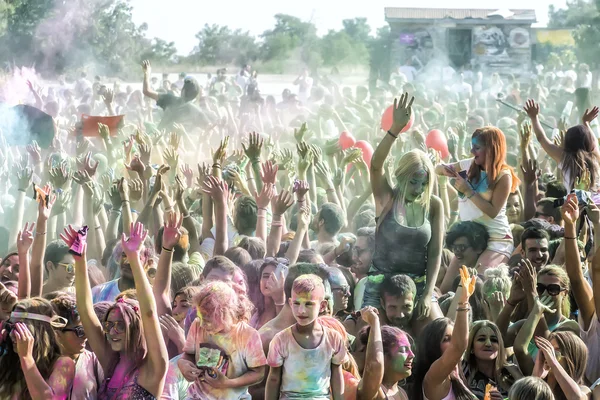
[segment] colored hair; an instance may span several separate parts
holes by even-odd
[[[495,292],[500,292],[508,298],[511,286],[512,286],[510,277],[508,273],[509,268],[506,264],[502,264],[496,267],[488,268],[484,273],[483,293],[486,300]]]
[[[292,288],[292,292],[299,294],[311,293],[317,290],[321,290],[324,296],[325,290],[322,279],[316,275],[312,274],[307,274],[299,277],[294,280]]]
[[[256,227],[258,216],[258,208],[255,199],[249,196],[242,196],[235,202],[234,211],[234,224],[236,228],[242,235],[254,231]]]
[[[32,354],[37,368],[42,378],[47,381],[52,373],[55,363],[61,355],[61,350],[53,327],[48,322],[26,319],[18,321],[25,324],[35,339]],[[7,344],[6,353],[0,357],[0,398],[11,399],[16,393],[18,398],[24,400],[30,400],[31,396],[20,364],[19,357],[15,350],[15,345]],[[38,297],[18,301],[14,307],[13,311],[33,313],[51,317],[55,316],[54,308],[48,300]],[[5,340],[12,340],[9,336]],[[20,389],[19,393],[13,392]]]
[[[312,274],[317,276],[324,282],[322,283],[328,282],[329,274],[326,269],[322,266],[317,264],[305,263],[297,263],[289,268],[287,277],[284,283],[284,291],[287,299],[291,298],[292,291],[294,282],[298,277],[305,275]]]
[[[562,302],[560,306],[560,310],[563,316],[569,317],[571,308],[570,303],[570,299],[569,292],[571,287],[570,284],[570,280],[565,270],[561,266],[555,265],[547,265],[540,270],[537,274],[538,279],[541,276],[546,275],[553,276],[559,279],[561,285],[565,290]]]
[[[239,322],[245,322],[249,321],[254,307],[247,297],[236,292],[231,285],[220,281],[209,281],[200,286],[197,293],[194,297],[193,301],[198,311],[198,315],[201,321],[208,319],[212,322],[230,328]]]
[[[434,193],[434,188],[436,184],[436,176],[433,164],[425,152],[418,150],[411,150],[403,155],[398,162],[398,166],[394,173],[397,183],[397,194],[403,203],[404,197],[409,183],[415,172],[422,170],[426,170],[428,177],[428,182],[425,191],[415,201],[424,208],[426,215],[429,211],[431,198]]]
[[[77,309],[76,302],[74,297],[68,294],[60,294],[51,300],[50,300],[56,314],[66,319],[69,324],[73,323],[80,319],[80,316]]]
[[[516,175],[513,168],[506,163],[507,149],[505,135],[499,128],[491,126],[476,129],[471,138],[476,140],[485,148],[486,156],[486,164],[484,169],[487,175],[489,188],[493,189],[501,172],[505,170],[509,171],[511,176],[512,181],[510,190],[510,194],[516,191],[520,182],[519,178]],[[472,182],[479,182],[481,176],[480,174],[481,170],[479,166],[473,162],[468,172],[468,179]]]

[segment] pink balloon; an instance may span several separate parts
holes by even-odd
[[[345,131],[343,131],[340,135],[339,139],[339,143],[343,151],[351,147],[355,146],[356,140],[351,133],[349,133]]]
[[[381,127],[384,131],[388,131],[391,129],[393,122],[393,105],[390,105],[384,112],[382,116],[381,123]],[[402,134],[411,128],[414,122],[414,110],[408,123],[401,131]]]
[[[437,129],[433,129],[428,133],[426,138],[425,143],[427,147],[435,150],[440,152],[443,159],[445,159],[449,156],[449,152],[447,143],[447,139],[442,131]]]
[[[374,150],[370,143],[367,142],[363,140],[360,140],[355,143],[354,147],[359,148],[363,151],[362,152],[363,158],[368,167],[370,167],[371,161],[374,151]]]

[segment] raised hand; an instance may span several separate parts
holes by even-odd
[[[243,142],[242,145],[245,154],[249,159],[253,163],[260,160],[261,152],[264,144],[264,140],[257,132],[253,132],[249,134],[247,147]]]
[[[181,215],[178,216],[176,213],[170,213],[167,219],[164,223],[164,227],[162,243],[163,247],[167,249],[172,250],[179,242],[181,238],[182,234],[181,227],[183,219]]]
[[[310,148],[306,142],[299,142],[296,147],[298,154],[301,159],[303,159],[307,158],[309,154],[313,156],[312,152],[310,152]],[[313,158],[312,156],[311,159]]]
[[[121,199],[121,203],[125,202],[130,200],[129,195],[129,186],[127,181],[123,176],[117,183],[117,188]]]
[[[397,136],[404,128],[409,122],[411,118],[413,110],[412,111],[412,106],[414,102],[414,98],[412,95],[409,99],[409,94],[405,92],[405,93],[400,96],[400,99],[394,99],[393,110],[393,121],[392,126],[390,129],[391,133]]]
[[[294,184],[293,192],[295,192],[297,197],[297,201],[300,202],[304,201],[304,199],[309,190],[310,186],[308,182],[305,180],[296,180]]]
[[[524,161],[520,168],[523,174],[525,184],[529,185],[532,184],[538,180],[541,174],[541,172],[538,167],[537,160],[533,159],[524,160]]]
[[[142,248],[148,233],[144,228],[143,224],[139,222],[134,223],[136,224],[131,223],[130,230],[130,235],[128,238],[123,232],[121,239],[122,246],[124,251],[126,255],[135,255],[139,253]]]
[[[64,241],[66,245],[70,248],[78,237],[78,233],[73,227],[72,225],[68,225],[68,226],[64,228],[64,233],[60,234],[60,238]],[[74,254],[73,255],[76,261],[81,259],[85,260],[86,256],[87,244],[83,244],[83,251],[81,256]]]
[[[303,123],[302,123],[299,129],[294,129],[294,137],[298,143],[303,142],[305,138],[307,131],[308,131],[306,122],[305,122]]]
[[[137,202],[141,200],[143,193],[143,184],[141,180],[139,179],[134,179],[129,181],[129,193],[130,201],[135,202]]]
[[[51,216],[56,216],[62,214],[70,208],[72,196],[70,191],[62,191],[56,193],[56,200],[54,205],[51,211]]]
[[[261,208],[266,209],[271,201],[275,194],[274,185],[266,184],[262,188],[260,193],[255,193],[255,198],[258,208],[261,209]]]
[[[144,172],[145,172],[146,166],[139,156],[134,156],[129,164],[130,165],[125,164],[126,169],[135,172],[139,174],[139,176],[143,176]]]
[[[134,141],[134,137],[135,136],[131,135],[129,137],[122,142],[125,158],[128,159],[131,155],[133,149]]]
[[[105,104],[108,105],[112,104],[114,97],[114,93],[112,89],[106,88],[102,97]]]
[[[99,162],[92,159],[92,153],[88,152],[82,160],[81,158],[77,159],[77,166],[79,171],[86,171],[90,178],[93,178],[97,170]]]
[[[206,177],[210,175],[210,168],[208,164],[207,163],[203,163],[197,165],[199,175],[197,179],[197,186],[201,188],[202,188],[203,184],[206,179]]]
[[[262,182],[266,185],[275,185],[278,170],[278,166],[273,164],[270,160],[262,164],[262,169],[260,174]]]
[[[306,228],[307,229],[310,223],[311,211],[308,205],[304,205],[302,206],[301,206],[298,212],[297,219],[298,217],[298,227]]]
[[[48,172],[49,174],[49,179],[54,188],[63,190],[66,189],[68,182],[71,177],[71,173],[69,171],[67,162],[63,160],[58,167],[51,167]]]
[[[168,137],[168,140],[167,145],[171,147],[176,151],[179,149],[181,138],[177,132],[171,132]]]
[[[29,186],[31,186],[32,182],[33,175],[33,171],[31,168],[27,167],[21,167],[17,172],[17,177],[18,183],[17,181],[18,190],[24,192],[26,191]]]
[[[181,172],[185,178],[186,182],[186,187],[191,187],[193,184],[194,173],[189,164],[183,164],[180,168]]]
[[[540,110],[540,106],[532,99],[528,99],[524,107],[524,110],[527,114],[532,120],[538,117]]]
[[[273,209],[273,215],[282,215],[293,205],[294,201],[292,194],[289,191],[283,190],[279,195],[275,197],[275,200],[272,205]]]
[[[521,126],[520,133],[520,142],[521,148],[526,149],[529,145],[531,141],[532,133],[532,129],[531,124],[527,123],[526,123]]]
[[[11,336],[16,349],[15,350],[21,359],[33,357],[33,349],[35,340],[29,329],[26,324],[21,322],[17,322],[14,327],[11,333]]]
[[[308,152],[305,157],[301,157],[298,162],[298,175],[304,177],[306,176],[306,171],[307,173],[308,169],[312,163],[313,159],[313,157],[312,153]]]
[[[576,194],[569,194],[565,202],[561,208],[561,212],[563,220],[567,223],[574,225],[577,221],[579,217],[579,213],[578,200]]]
[[[524,292],[537,296],[536,288],[537,278],[537,274],[535,269],[529,260],[523,259],[519,264],[520,269],[519,274],[521,282],[522,283]]]
[[[537,295],[534,298],[534,304],[532,310],[532,312],[541,317],[546,312],[554,314],[557,310],[553,308],[553,300],[551,296],[545,296],[540,299]]]
[[[35,224],[32,222],[30,226],[27,222],[22,231],[19,231],[17,235],[17,247],[18,253],[23,254],[27,254],[32,245],[33,241],[33,232]]]
[[[149,165],[150,161],[151,154],[153,146],[151,141],[150,141],[139,144],[138,142],[138,147],[140,155],[139,157],[141,161],[144,165]]]
[[[459,299],[459,303],[467,303],[470,297],[474,292],[477,279],[476,275],[471,276],[466,266],[463,265],[460,269],[461,282],[463,289],[461,292],[463,297]]]
[[[26,150],[29,155],[29,158],[32,165],[36,165],[40,163],[41,163],[41,150],[37,142],[38,141],[33,140],[31,144],[26,146]]]
[[[98,126],[98,131],[99,135],[103,140],[108,141],[110,140],[110,130],[108,126],[104,124],[99,123]],[[85,154],[85,152],[89,149],[85,148],[81,153],[77,152],[78,156]],[[79,144],[85,142],[89,145],[89,140],[87,139],[83,139],[83,141],[79,142],[78,145],[79,147]]]
[[[149,75],[151,74],[151,65],[149,60],[143,60],[141,64],[144,74]]]
[[[227,204],[228,199],[229,195],[229,189],[227,183],[224,181],[212,176],[207,176],[203,184],[203,191],[209,194],[215,203],[223,204]]]
[[[17,295],[7,288],[0,281],[0,317],[4,320],[8,319],[9,316],[18,300]]]
[[[589,190],[591,185],[591,175],[590,170],[586,168],[582,171],[581,175],[576,178],[575,184],[575,188],[581,190]]]
[[[598,117],[600,110],[597,106],[594,106],[591,110],[587,109],[585,111],[582,117],[582,122],[585,124],[590,124],[594,119]]]
[[[227,153],[227,149],[229,142],[229,136],[226,136],[220,143],[219,147],[214,151],[213,156],[213,162],[218,165],[222,166],[225,161]]]

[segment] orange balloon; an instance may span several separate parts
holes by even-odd
[[[390,105],[384,112],[382,116],[381,123],[381,127],[384,131],[388,131],[391,129],[393,122],[393,105]],[[408,123],[401,131],[402,134],[411,128],[414,122],[414,112],[413,112],[410,119]]]
[[[343,151],[351,147],[355,146],[356,140],[351,133],[349,133],[345,131],[344,131],[340,134],[339,141],[340,147],[341,147]]]
[[[427,147],[435,150],[440,152],[443,159],[445,159],[449,156],[449,152],[446,138],[444,134],[441,130],[437,129],[433,129],[428,133],[426,138],[425,143]]]
[[[354,147],[360,148],[362,151],[363,159],[367,165],[369,167],[370,167],[371,161],[374,151],[374,150],[370,143],[367,142],[363,140],[360,140],[355,143]]]

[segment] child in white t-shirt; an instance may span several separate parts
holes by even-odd
[[[327,306],[323,282],[318,276],[310,274],[298,277],[293,284],[291,297],[289,301],[296,324],[278,333],[271,342],[269,348],[268,361],[270,371],[266,385],[266,400],[290,399],[337,400],[343,399],[344,385],[342,364],[346,355],[345,345],[340,334],[320,324],[318,320],[319,312]]]

